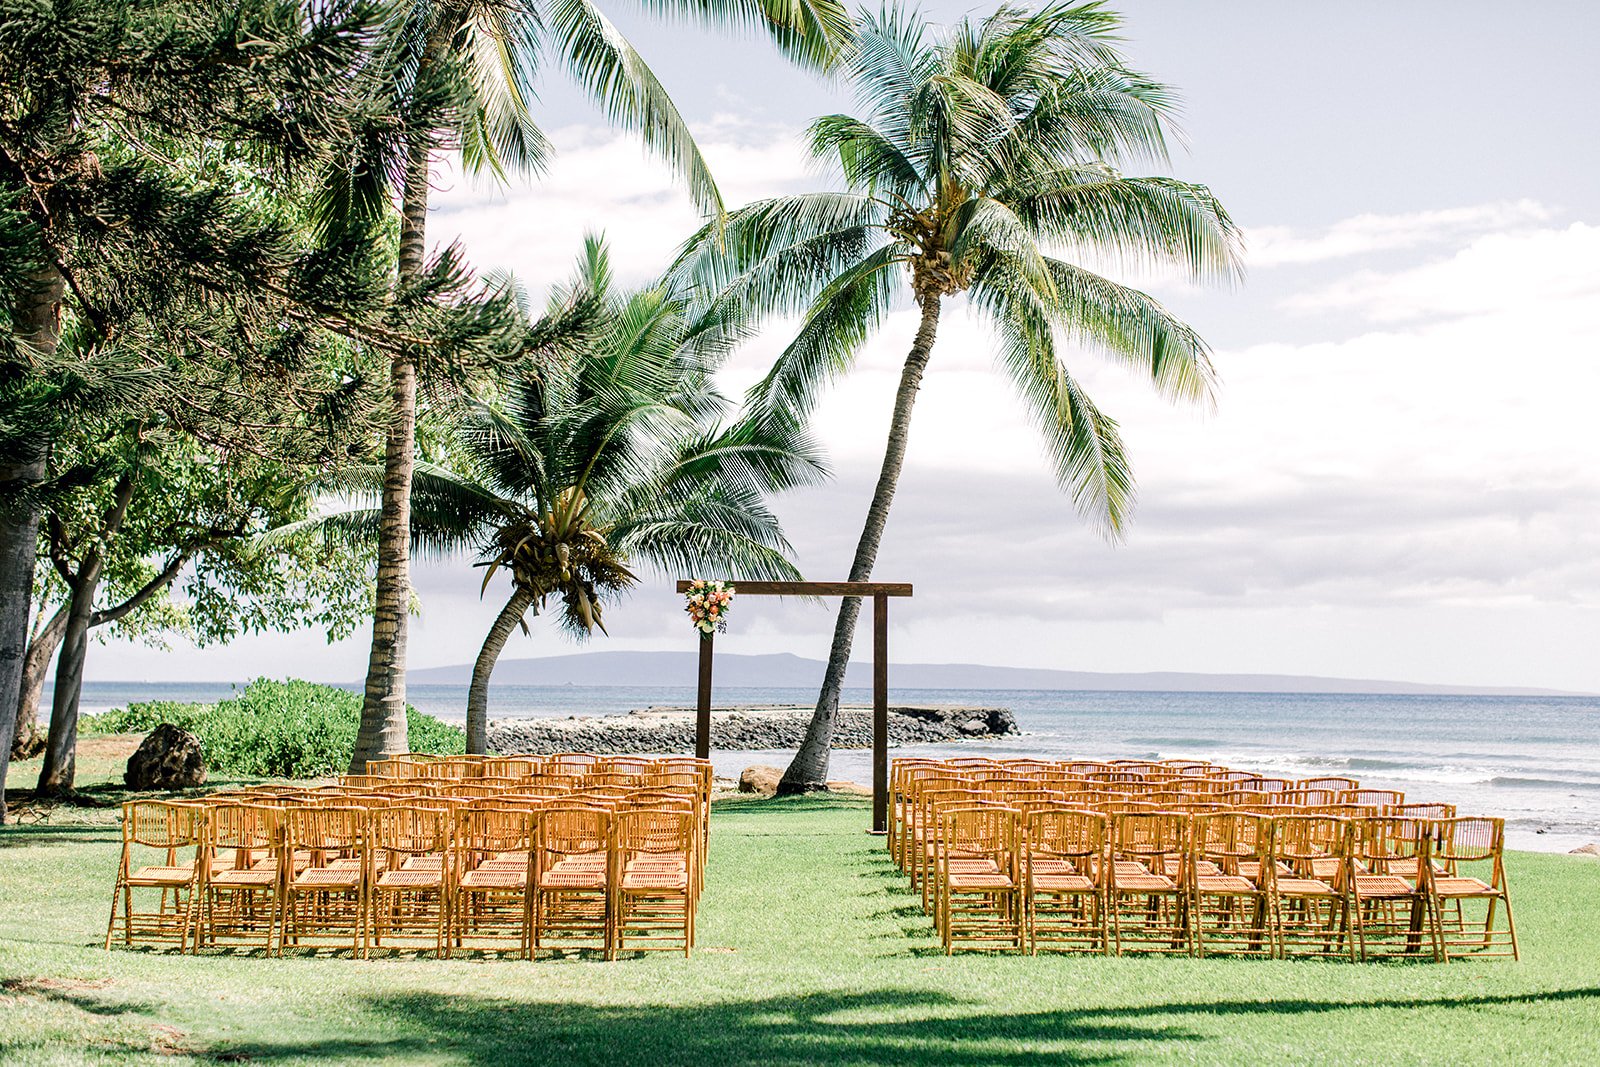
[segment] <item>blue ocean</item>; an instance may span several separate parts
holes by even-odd
[[[1410,799],[1452,802],[1465,814],[1503,815],[1512,847],[1558,852],[1600,840],[1600,699],[1587,697],[1531,697],[901,689],[890,693],[893,703],[1003,706],[1013,709],[1023,734],[999,741],[902,747],[891,754],[1010,754],[1058,758],[1197,758],[1289,777],[1347,773],[1374,787],[1404,789]],[[491,718],[617,713],[651,705],[693,705],[692,689],[668,687],[503,686],[493,689]],[[87,683],[84,694],[85,711],[146,699],[215,700],[231,693],[227,684]],[[412,685],[407,694],[415,707],[447,719],[463,719],[466,687],[462,685]],[[716,691],[717,704],[814,703],[815,689],[725,688]],[[750,763],[786,764],[788,752],[714,752],[719,775],[733,776]],[[848,750],[834,753],[831,777],[870,782],[868,753]],[[847,703],[869,703],[868,690],[845,690]]]

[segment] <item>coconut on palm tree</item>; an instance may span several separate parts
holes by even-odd
[[[935,344],[943,305],[963,295],[992,331],[995,357],[1043,434],[1058,482],[1083,514],[1115,538],[1129,519],[1134,483],[1115,422],[1096,408],[1064,358],[1086,347],[1124,362],[1173,400],[1208,401],[1214,383],[1207,347],[1198,334],[1147,294],[1090,269],[1094,264],[1153,265],[1201,280],[1229,279],[1239,272],[1239,234],[1209,189],[1167,177],[1129,176],[1124,168],[1164,162],[1172,101],[1171,91],[1127,67],[1113,46],[1118,18],[1098,3],[1074,3],[1028,11],[1006,6],[980,21],[964,20],[938,34],[897,6],[864,19],[846,71],[864,113],[818,118],[808,132],[813,155],[841,173],[843,190],[763,200],[731,213],[721,233],[710,226],[689,242],[672,272],[711,307],[739,306],[754,314],[801,315],[798,333],[750,396],[757,410],[806,413],[829,378],[849,370],[855,353],[903,297],[913,301],[920,319],[900,377],[884,459],[848,577],[859,582],[871,576],[906,453],[915,398]],[[816,710],[802,746],[783,778],[784,792],[816,788],[825,783],[833,725],[860,602],[848,598],[842,602]]]
[[[351,149],[347,166],[329,178],[325,210],[329,223],[386,209],[385,186],[392,175],[398,196],[400,220],[396,302],[424,283],[427,270],[425,231],[434,154],[455,149],[468,171],[504,175],[508,169],[540,171],[550,148],[529,111],[542,63],[558,62],[616,124],[636,132],[683,180],[700,208],[718,215],[723,208],[715,184],[682,117],[642,57],[591,0],[414,0],[404,7],[395,41],[386,113],[401,116],[404,134],[397,139],[381,124]],[[405,666],[409,599],[409,534],[420,352],[402,347],[392,354],[373,631],[360,728],[350,770],[360,772],[369,756],[403,751],[406,737]],[[853,24],[840,0],[669,0],[658,8],[710,25],[762,29],[786,55],[813,68],[828,67],[850,39]]]
[[[746,332],[739,315],[722,311],[692,320],[684,301],[658,285],[629,293],[613,293],[604,246],[591,239],[575,286],[556,295],[547,320],[557,319],[577,294],[598,304],[598,314],[579,342],[509,374],[494,397],[470,401],[454,414],[446,463],[418,463],[414,481],[412,543],[431,553],[475,551],[486,568],[484,591],[503,573],[510,590],[474,665],[467,710],[467,751],[485,751],[490,675],[506,643],[530,611],[554,610],[563,629],[581,639],[604,627],[603,608],[639,582],[634,569],[647,566],[671,577],[707,571],[737,579],[792,580],[799,577],[766,495],[818,480],[824,472],[814,446],[793,420],[730,416],[730,402],[714,388],[710,373]],[[379,514],[347,511],[333,521],[358,535],[369,535]],[[366,473],[368,493],[380,483],[380,470]]]

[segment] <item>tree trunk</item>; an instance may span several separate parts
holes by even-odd
[[[48,442],[42,433],[25,453],[0,463],[0,572],[0,825],[6,821],[5,789],[25,658],[28,644],[32,589],[39,533],[40,510],[30,491],[41,484],[47,475]],[[36,272],[32,290],[15,313],[14,330],[25,348],[47,358],[58,346],[64,279],[52,266]]]
[[[485,754],[487,746],[488,701],[490,677],[500,655],[513,630],[518,626],[534,601],[533,593],[517,584],[512,595],[497,617],[486,638],[475,663],[469,689],[466,720],[466,753],[471,754]]]
[[[62,796],[72,791],[75,778],[75,755],[81,687],[90,631],[93,619],[93,602],[99,586],[102,569],[99,553],[93,552],[72,587],[69,609],[56,668],[51,717],[37,791],[38,796]]]
[[[16,726],[11,748],[13,759],[27,759],[36,754],[43,743],[38,724],[38,711],[44,684],[49,676],[50,665],[64,637],[70,605],[62,605],[30,642],[25,660],[16,714]]]
[[[883,463],[849,575],[848,581],[869,581],[906,454],[912,410],[936,335],[941,303],[939,294],[931,292],[920,295],[921,323],[903,368],[897,393]],[[779,783],[778,793],[784,795],[825,788],[837,710],[860,607],[860,598],[846,598],[842,600],[819,698],[801,746]]]
[[[51,717],[37,791],[38,796],[60,796],[71,792],[74,784],[79,704],[90,629],[96,624],[94,604],[103,573],[106,545],[117,536],[136,492],[136,468],[130,468],[120,476],[114,490],[112,503],[101,519],[98,539],[86,553],[76,575],[68,582],[70,593],[67,618],[56,668]]]
[[[402,351],[394,356],[391,366],[389,427],[386,444],[380,520],[374,625],[360,726],[350,768],[352,774],[365,773],[367,760],[406,751],[408,745],[405,676],[410,593],[409,573],[411,488],[415,459],[417,370],[414,352]],[[402,198],[397,287],[402,288],[420,278],[425,269],[425,227],[429,196],[429,138],[419,134],[410,147]]]

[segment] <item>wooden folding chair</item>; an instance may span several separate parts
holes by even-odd
[[[541,949],[553,941],[559,946],[575,944],[612,951],[611,810],[565,800],[547,805],[538,819],[534,873],[533,949]]]
[[[691,806],[653,807],[623,809],[614,816],[612,842],[614,853],[611,865],[615,914],[611,955],[620,950],[681,950],[687,958],[693,948],[698,880],[694,869],[697,862],[697,816]]]
[[[283,811],[284,854],[305,859],[287,874],[283,892],[281,947],[328,944],[349,946],[353,956],[361,952],[367,928],[367,898],[368,880],[366,846],[368,807],[348,804],[293,808]]]
[[[1193,815],[1190,841],[1188,874],[1193,942],[1196,956],[1221,953],[1271,957],[1276,949],[1272,929],[1271,877],[1271,844],[1274,823],[1270,817],[1248,812],[1224,812]]]
[[[433,951],[442,958],[449,955],[448,925],[453,884],[450,858],[450,834],[453,805],[413,801],[370,810],[369,933],[363,950],[410,947],[431,943]]]
[[[1115,952],[1134,951],[1189,954],[1192,950],[1189,893],[1185,871],[1189,847],[1190,819],[1182,813],[1124,811],[1113,816],[1112,860],[1108,881],[1108,901]]]
[[[1106,881],[1109,868],[1109,818],[1098,812],[1047,807],[1027,814],[1022,866],[1023,896],[1027,948],[1032,955],[1042,946],[1109,954],[1110,941],[1106,899]]]
[[[204,809],[198,803],[142,800],[126,802],[122,808],[122,844],[104,947],[109,949],[120,924],[121,944],[170,944],[181,952],[187,947],[194,929],[200,881],[205,865]],[[155,898],[148,907],[141,903],[149,895]]]
[[[1465,817],[1443,819],[1432,823],[1431,857],[1440,866],[1427,867],[1425,890],[1429,898],[1442,954],[1446,960],[1493,956],[1520,958],[1503,858],[1505,820],[1497,818]],[[1503,915],[1504,926],[1497,921],[1497,913]]]
[[[453,879],[451,938],[455,947],[509,949],[527,958],[532,952],[532,899],[529,888],[533,880],[537,812],[533,806],[523,806],[496,798],[455,811],[452,835]]]
[[[1343,818],[1314,815],[1278,815],[1274,821],[1269,867],[1275,941],[1279,957],[1312,953],[1328,956],[1339,952],[1354,961],[1357,948],[1351,921],[1354,840],[1353,825]]]
[[[284,809],[263,804],[224,804],[208,809],[206,819],[207,845],[200,885],[200,902],[195,949],[220,946],[258,947],[269,952],[275,949],[285,865],[282,858],[281,813]]]
[[[957,947],[1022,949],[1023,945],[1023,904],[1020,891],[1020,814],[1014,809],[995,805],[946,807],[937,810],[935,841],[936,863],[932,878],[935,908],[935,924],[948,955]]]
[[[1425,950],[1437,961],[1443,958],[1435,910],[1429,898],[1428,881],[1432,824],[1423,820],[1389,817],[1371,817],[1355,820],[1356,859],[1351,877],[1352,911],[1359,955],[1364,961],[1375,956],[1403,956],[1415,958]]]

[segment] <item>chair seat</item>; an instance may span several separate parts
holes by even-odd
[[[541,873],[538,881],[541,888],[566,889],[596,889],[605,887],[606,871],[604,862],[595,863],[588,857],[573,857],[559,861]]]
[[[402,869],[383,872],[379,877],[377,883],[380,888],[404,890],[436,888],[440,886],[442,878],[442,872],[438,870],[416,869]]]
[[[1052,857],[1030,856],[1028,860],[1028,867],[1035,876],[1068,873],[1074,869],[1068,860]]]
[[[1312,859],[1310,865],[1314,877],[1320,879],[1329,879],[1337,877],[1343,863],[1339,858],[1331,858]]]
[[[686,869],[675,870],[663,869],[638,869],[625,871],[622,878],[622,889],[627,890],[685,890],[688,882]]]
[[[991,890],[1000,890],[1012,888],[1013,882],[1009,875],[994,871],[951,871],[947,879],[947,884],[951,889],[976,891]]]
[[[435,854],[408,856],[401,865],[401,870],[442,870],[443,862],[443,856]]]
[[[1479,879],[1471,877],[1436,877],[1433,883],[1436,895],[1443,897],[1499,896],[1501,892]]]
[[[138,886],[180,886],[189,884],[195,878],[192,864],[183,866],[148,866],[139,869],[128,876],[127,884]]]
[[[526,867],[512,869],[488,867],[487,864],[463,875],[459,884],[462,889],[520,889],[526,885]]]
[[[1049,892],[1079,892],[1092,891],[1095,887],[1094,882],[1086,876],[1069,873],[1035,873],[1030,881],[1034,891]]]
[[[1177,890],[1175,882],[1166,876],[1147,872],[1142,874],[1117,871],[1114,880],[1114,887],[1120,890],[1143,892],[1169,892]]]
[[[1279,877],[1276,881],[1277,891],[1280,896],[1294,897],[1331,896],[1337,895],[1332,887],[1325,882],[1317,879],[1289,877]]]
[[[297,888],[354,888],[359,885],[361,876],[360,868],[327,867],[307,868],[293,879],[293,885]]]
[[[1412,885],[1403,878],[1391,875],[1359,875],[1355,877],[1356,895],[1362,898],[1395,898],[1412,896],[1416,892]]]
[[[213,873],[210,879],[211,884],[221,886],[237,886],[244,887],[267,886],[275,883],[277,879],[276,868],[257,868],[228,870]]]
[[[529,858],[525,855],[518,857],[497,858],[485,860],[475,870],[489,870],[515,872],[522,872],[527,870],[529,863]]]
[[[1260,892],[1259,888],[1248,879],[1238,876],[1200,874],[1196,880],[1196,887],[1201,893],[1246,894]]]

